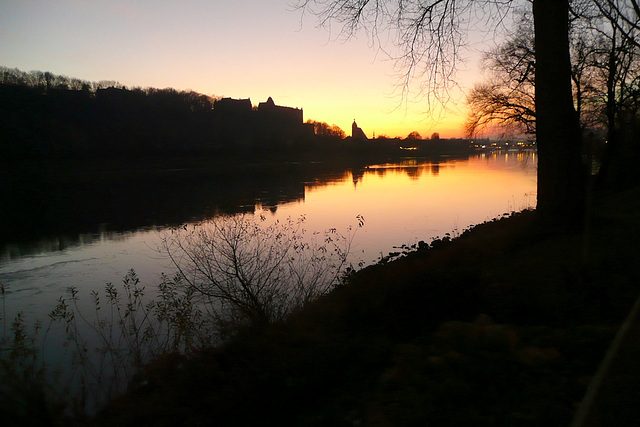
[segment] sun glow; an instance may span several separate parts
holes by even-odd
[[[330,30],[317,28],[314,18],[292,11],[288,0],[261,2],[254,0],[239,0],[232,2],[191,1],[186,5],[176,1],[152,7],[141,0],[111,3],[107,6],[70,0],[55,2],[37,1],[38,8],[26,2],[8,1],[0,2],[0,51],[1,65],[26,71],[39,70],[91,81],[112,80],[130,87],[173,88],[177,90],[192,90],[209,95],[251,99],[254,106],[271,96],[278,105],[303,108],[305,120],[312,119],[338,125],[349,134],[354,117],[369,138],[380,135],[404,137],[415,130],[425,137],[437,131],[442,138],[463,137],[464,97],[462,93],[454,93],[443,112],[437,104],[427,102],[420,90],[412,90],[407,94],[399,84],[403,70],[398,69],[386,53],[376,49],[365,33],[346,42]],[[467,87],[478,76],[460,70],[455,87]],[[394,46],[384,46],[390,53]]]

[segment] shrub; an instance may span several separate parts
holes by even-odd
[[[355,233],[350,227],[345,236],[334,229],[307,235],[303,218],[268,224],[264,215],[256,218],[238,215],[216,218],[195,226],[185,226],[166,231],[159,249],[168,256],[176,270],[175,276],[163,275],[154,298],[149,298],[135,271],[130,269],[119,285],[107,284],[102,292],[91,291],[89,309],[81,309],[79,290],[70,286],[50,313],[46,328],[36,323],[34,330],[30,330],[21,313],[12,321],[8,332],[6,314],[6,286],[0,282],[2,336],[0,340],[0,396],[6,405],[0,404],[0,410],[11,408],[10,418],[17,424],[33,418],[35,409],[47,420],[64,418],[63,411],[79,420],[122,392],[147,363],[163,355],[180,354],[190,356],[203,349],[213,347],[236,332],[241,327],[281,321],[304,305],[342,282],[344,276],[355,270],[348,261],[350,247]],[[358,217],[359,226],[364,225],[364,218]]]
[[[324,294],[340,283],[343,275],[354,270],[348,260],[351,244],[356,232],[350,227],[345,236],[334,228],[321,232],[315,232],[308,236],[304,227],[304,217],[268,224],[264,215],[257,216],[234,215],[226,217],[217,217],[196,226],[175,228],[164,234],[159,250],[169,258],[177,273],[177,285],[195,293],[209,314],[213,316],[221,327],[229,326],[233,329],[243,325],[279,322],[313,299]],[[364,219],[358,215],[358,226],[364,226]]]

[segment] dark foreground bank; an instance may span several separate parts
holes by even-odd
[[[189,359],[170,354],[154,362],[131,386],[129,393],[111,402],[93,421],[97,425],[352,425],[385,426],[408,425],[570,425],[620,325],[638,295],[640,255],[633,236],[640,236],[640,188],[597,199],[586,229],[578,232],[551,231],[537,227],[533,211],[478,226],[453,241],[440,240],[395,262],[370,267],[353,276],[348,283],[300,312],[286,323],[243,332],[222,348],[204,351]],[[621,404],[614,417],[634,409]],[[628,367],[632,375],[639,368],[632,363]]]

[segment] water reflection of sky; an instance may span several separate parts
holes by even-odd
[[[513,210],[518,210],[535,205],[536,174],[534,154],[511,153],[504,155],[490,154],[473,157],[468,160],[453,160],[436,163],[411,159],[400,164],[380,164],[321,178],[316,182],[306,182],[303,199],[278,205],[266,212],[270,219],[305,216],[305,228],[310,231],[332,228],[345,232],[349,226],[357,228],[357,215],[362,215],[366,222],[357,232],[352,249],[356,258],[369,263],[393,250],[394,245],[411,244],[450,232],[455,232]],[[119,283],[129,269],[134,268],[151,293],[161,273],[170,271],[167,260],[162,260],[157,252],[161,229],[140,229],[124,233],[105,232],[88,235],[76,240],[75,246],[55,243],[43,244],[41,253],[0,260],[0,281],[9,287],[8,297],[12,302],[9,316],[20,310],[34,314],[49,311],[68,286],[77,286],[88,301],[89,290],[103,288],[107,282]]]
[[[504,155],[484,155],[465,160],[436,163],[414,161],[409,164],[384,164],[370,166],[363,171],[347,174],[341,182],[336,182],[329,186],[307,186],[304,202],[286,204],[279,207],[276,216],[293,216],[306,215],[308,228],[313,229],[332,227],[343,229],[356,223],[355,215],[363,215],[366,221],[365,227],[358,231],[357,244],[367,262],[375,260],[381,253],[385,254],[401,244],[411,244],[450,232],[460,231],[472,224],[476,224],[514,210],[521,210],[535,205],[535,156],[515,153]]]

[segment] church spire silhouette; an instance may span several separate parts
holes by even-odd
[[[357,124],[355,118],[354,119],[352,126],[352,138],[358,140],[367,140],[368,138],[364,132]]]

